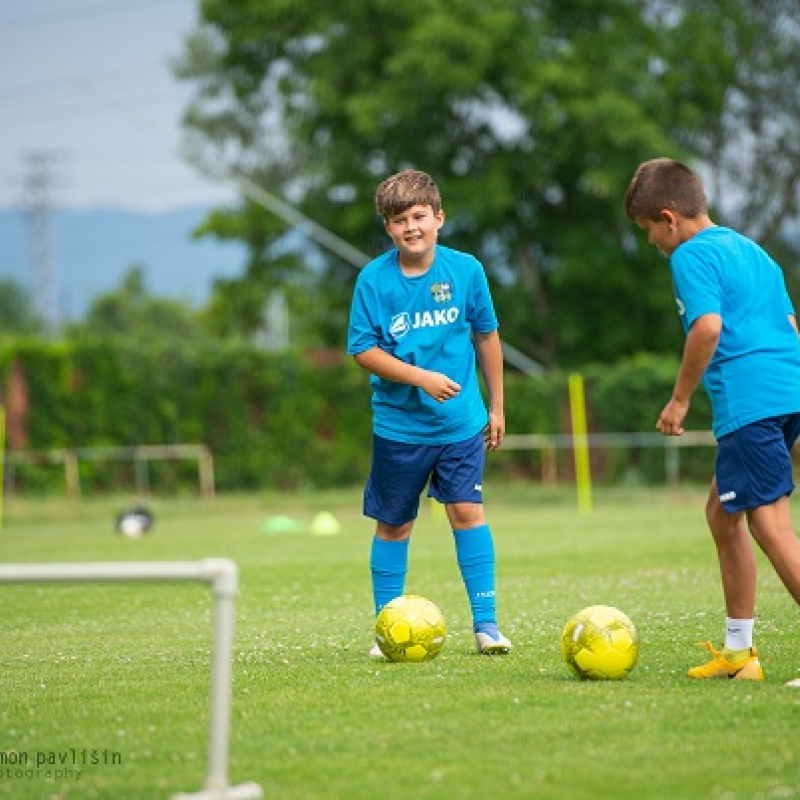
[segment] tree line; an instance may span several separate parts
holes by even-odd
[[[621,198],[639,161],[663,155],[684,159],[705,173],[716,220],[756,237],[785,266],[794,295],[798,287],[798,180],[800,176],[800,12],[794,0],[423,0],[413,12],[384,0],[346,0],[333,4],[271,0],[206,0],[175,64],[176,74],[193,88],[185,116],[185,153],[201,170],[231,179],[243,179],[293,204],[300,212],[371,258],[388,245],[372,204],[373,189],[384,176],[409,165],[432,173],[442,188],[448,218],[442,242],[477,254],[489,273],[505,340],[548,367],[614,360],[641,351],[674,352],[681,341],[666,266],[625,218]],[[209,318],[217,335],[246,335],[257,326],[266,296],[278,286],[286,291],[301,337],[320,345],[341,346],[357,264],[308,240],[299,250],[286,239],[290,224],[253,196],[211,213],[197,234],[245,243],[249,256],[244,276],[216,282]]]

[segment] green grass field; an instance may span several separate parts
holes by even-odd
[[[467,605],[445,521],[425,505],[411,545],[411,568],[406,589],[436,601],[448,620],[448,640],[439,658],[423,664],[372,663],[365,657],[373,638],[367,561],[372,524],[360,515],[360,492],[153,501],[155,531],[137,542],[113,534],[113,520],[124,501],[15,501],[7,503],[0,541],[0,561],[190,560],[213,556],[232,557],[241,569],[241,591],[237,601],[230,783],[258,782],[267,798],[318,800],[535,798],[539,800],[800,798],[800,692],[783,686],[800,671],[800,618],[796,606],[761,558],[757,636],[766,682],[689,682],[685,670],[703,657],[695,642],[721,639],[723,614],[716,562],[703,517],[704,492],[635,489],[596,491],[592,514],[578,515],[573,492],[487,484],[485,499],[498,551],[498,598],[501,626],[517,647],[506,659],[475,655]],[[0,796],[22,800],[93,798],[148,800],[201,789],[206,774],[212,601],[207,587],[197,584],[83,584],[0,586]],[[617,605],[635,621],[642,640],[640,663],[625,682],[592,683],[575,680],[560,659],[559,637],[566,620],[585,605]],[[322,508],[334,512],[344,528],[339,536],[263,532],[264,519],[281,513],[306,523]],[[52,763],[36,768],[35,759],[74,753],[81,762],[59,778]]]

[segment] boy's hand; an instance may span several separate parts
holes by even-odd
[[[441,403],[458,395],[461,389],[460,385],[453,381],[444,374],[430,371],[426,373],[423,381],[419,385],[422,390],[431,397]]]
[[[490,410],[489,415],[489,421],[484,431],[484,435],[485,445],[488,450],[496,450],[501,446],[505,430],[504,413]]]
[[[689,406],[687,402],[679,400],[674,396],[661,412],[656,425],[657,430],[663,435],[668,436],[672,435],[676,436],[685,433],[682,424],[688,412]]]

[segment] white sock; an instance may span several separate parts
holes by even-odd
[[[726,617],[725,622],[725,648],[733,650],[742,650],[752,648],[754,619],[737,619]]]

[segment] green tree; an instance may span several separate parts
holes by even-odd
[[[638,0],[421,0],[413,10],[381,0],[347,0],[334,4],[273,0],[203,1],[199,26],[189,38],[177,74],[195,84],[195,98],[186,112],[187,150],[198,165],[222,164],[227,175],[241,175],[296,204],[306,215],[371,256],[388,245],[371,203],[375,184],[390,172],[410,165],[432,172],[442,189],[449,218],[441,241],[480,256],[492,281],[505,339],[548,366],[614,359],[641,350],[674,351],[680,339],[665,266],[623,217],[622,198],[633,169],[644,157],[670,155],[709,162],[721,130],[734,129],[739,112],[727,93],[742,83],[740,57],[768,22],[753,3],[689,0],[667,3]],[[223,293],[247,298],[248,291],[287,281],[274,251],[284,239],[287,223],[244,202],[242,208],[208,221],[204,233],[224,236],[234,218],[249,226],[250,268],[238,287],[227,283]],[[305,294],[324,304],[326,326],[317,335],[341,345],[355,269],[339,256],[319,250],[317,269],[298,271]],[[214,299],[223,317],[237,306]]]
[[[193,342],[205,333],[201,315],[189,307],[177,301],[151,296],[148,292],[142,267],[137,265],[128,270],[118,288],[95,299],[82,322],[71,325],[67,331],[67,338],[90,337],[106,340],[125,340],[144,343]]]
[[[16,334],[25,335],[42,333],[42,323],[35,315],[29,294],[21,285],[10,279],[0,279],[0,332],[7,334]]]
[[[682,145],[698,159],[706,171],[717,217],[725,223],[737,227],[763,243],[789,270],[789,278],[797,280],[796,269],[792,269],[800,254],[800,235],[796,234],[800,199],[800,137],[798,131],[800,116],[800,13],[796,0],[759,0],[755,2],[732,2],[728,0],[683,0],[680,15],[672,14],[665,43],[673,69],[665,77],[671,84],[671,92],[680,100],[687,91],[681,87],[691,86],[693,114],[697,117],[692,126],[674,128]],[[704,54],[704,58],[683,59],[681,55],[695,50]]]

